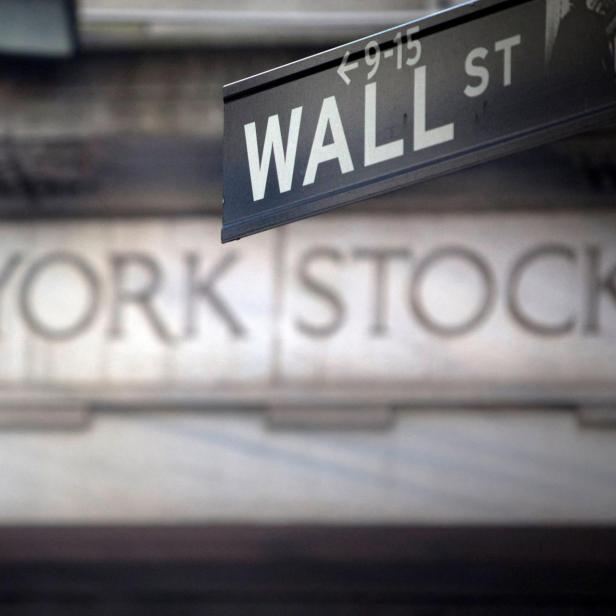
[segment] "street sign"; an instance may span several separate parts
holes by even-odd
[[[224,87],[225,114],[223,243],[343,205],[616,120],[614,28],[599,10],[587,8],[584,0],[572,0],[570,9],[562,0],[487,0],[469,3]]]

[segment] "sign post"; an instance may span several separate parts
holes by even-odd
[[[394,189],[579,132],[616,119],[616,87],[613,37],[608,22],[600,13],[586,7],[585,0],[575,0],[564,14],[560,0],[479,0],[428,17],[224,87],[225,114],[223,243]]]

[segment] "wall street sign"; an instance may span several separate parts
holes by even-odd
[[[225,87],[224,202],[222,241],[229,241],[406,185],[555,139],[616,119],[616,91],[613,34],[606,18],[581,0],[565,3],[560,0],[487,0],[473,2],[232,84]]]

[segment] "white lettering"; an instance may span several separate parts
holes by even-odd
[[[504,74],[503,83],[505,87],[510,86],[512,82],[512,48],[521,44],[521,35],[517,35],[500,41],[495,44],[495,51],[500,52],[504,52]]]
[[[256,123],[245,124],[245,133],[249,166],[254,202],[261,200],[265,197],[266,187],[272,153],[273,151],[274,156],[280,192],[283,193],[291,190],[303,107],[299,107],[292,110],[286,152],[283,145],[280,124],[278,115],[270,116],[268,120],[263,148],[263,157],[259,157]]]
[[[480,79],[480,83],[476,85],[467,85],[464,91],[465,95],[470,98],[478,97],[485,92],[488,87],[490,79],[488,68],[474,64],[474,60],[481,59],[485,60],[489,52],[486,48],[480,47],[471,51],[466,58],[465,67],[466,72],[469,77],[475,77]]]
[[[426,66],[415,68],[414,99],[414,150],[416,151],[432,147],[450,141],[454,140],[454,124],[452,123],[436,128],[427,130],[426,127]]]
[[[314,183],[319,165],[324,162],[338,159],[342,175],[354,171],[354,169],[335,96],[324,99],[316,129],[303,185],[306,186]],[[333,139],[332,144],[324,145],[327,129],[329,125]]]
[[[404,151],[404,143],[402,139],[379,145],[376,145],[376,115],[377,83],[366,84],[365,91],[365,115],[364,160],[365,166],[377,164],[403,155]]]

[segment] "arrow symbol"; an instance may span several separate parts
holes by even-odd
[[[350,55],[350,51],[346,51],[341,63],[337,70],[338,75],[342,78],[346,85],[348,85],[351,83],[351,79],[347,76],[347,72],[349,72],[358,68],[359,64],[357,61],[348,63],[348,59]]]

